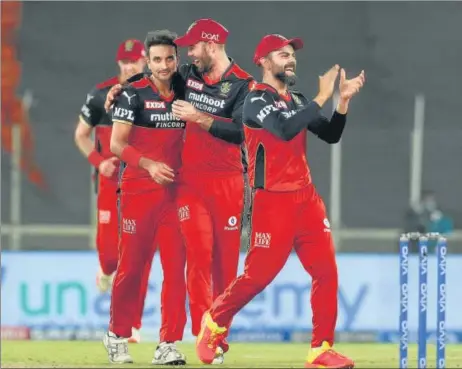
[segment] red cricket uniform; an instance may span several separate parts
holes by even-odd
[[[159,245],[164,278],[163,282],[161,307],[162,311],[162,322],[160,334],[160,342],[181,340],[186,322],[186,313],[185,309],[186,291],[184,276],[185,260],[185,253],[180,233],[175,201],[176,191],[175,186],[161,186],[154,181],[146,170],[128,165],[123,171],[121,178],[121,196],[120,200],[121,222],[121,237],[119,263],[113,285],[111,305],[111,315],[110,330],[117,335],[123,337],[131,337],[131,318],[136,312],[136,304],[132,303],[139,300],[142,280],[152,260],[157,244]],[[176,119],[171,112],[171,106],[175,94],[168,97],[161,96],[149,77],[144,77],[123,90],[113,109],[113,121],[132,125],[128,144],[132,146],[145,157],[166,164],[177,171],[181,163],[181,153],[185,123]]]
[[[101,267],[105,275],[110,275],[117,269],[118,253],[118,234],[117,199],[118,177],[119,170],[117,169],[112,177],[108,178],[97,174],[98,193],[97,200],[98,215],[97,236],[96,243]],[[95,143],[96,149],[103,158],[107,159],[114,156],[110,151],[109,145],[110,141],[112,123],[110,116],[107,115],[104,108],[104,102],[108,92],[111,87],[120,81],[115,77],[99,84],[87,94],[86,102],[82,107],[80,117],[86,123],[95,128]]]
[[[280,96],[271,86],[264,84],[258,84],[245,100],[243,116],[245,137],[249,160],[249,174],[250,184],[253,189],[251,211],[251,229],[249,250],[245,263],[244,273],[232,282],[223,294],[215,300],[210,312],[213,319],[219,326],[227,326],[235,314],[274,279],[285,263],[294,248],[305,269],[313,278],[311,296],[313,315],[313,334],[312,347],[319,347],[323,341],[328,341],[332,346],[337,315],[337,300],[338,280],[334,249],[330,227],[323,201],[316,191],[311,179],[306,157],[306,138],[308,129],[327,142],[334,143],[340,139],[346,120],[345,116],[335,112],[330,122],[319,113],[320,108],[315,102],[310,102],[300,93],[292,91],[286,96]]]
[[[119,168],[119,162],[115,162],[118,167],[111,178],[99,175],[96,167],[97,199],[98,218],[97,229],[96,244],[101,268],[104,274],[109,275],[115,272],[118,263],[119,251],[118,192]],[[118,77],[114,77],[99,84],[88,93],[85,104],[82,107],[80,117],[83,121],[95,128],[95,143],[96,149],[103,158],[107,159],[114,156],[110,150],[110,140],[112,129],[112,121],[110,115],[105,112],[104,105],[107,94],[111,87],[119,82]],[[140,304],[137,309],[137,313],[133,316],[133,327],[139,329],[141,324],[144,307],[144,303],[148,285],[149,273],[147,273],[142,283],[142,288],[140,298]]]
[[[221,294],[228,285],[236,276],[239,258],[241,221],[244,205],[244,198],[242,110],[244,100],[249,90],[250,76],[232,61],[229,67],[218,81],[212,81],[202,75],[194,65],[184,65],[179,69],[186,86],[185,99],[201,111],[210,114],[215,120],[208,132],[194,123],[187,122],[178,195],[178,211],[182,233],[187,251],[187,283],[192,323],[192,331],[195,336],[199,333],[202,315],[209,309],[214,298]]]

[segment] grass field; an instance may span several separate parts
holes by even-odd
[[[97,368],[112,367],[108,363],[106,353],[101,342],[61,341],[1,341],[1,368],[52,368],[70,368],[74,367],[85,368]],[[234,368],[241,367],[261,367],[270,368],[303,367],[304,360],[308,346],[304,344],[273,344],[237,343],[232,345],[231,350],[226,356],[224,367]],[[338,344],[335,348],[356,360],[356,368],[398,368],[398,349],[396,344]],[[154,344],[143,343],[136,345],[130,345],[130,352],[136,364],[115,367],[125,367],[134,368],[149,367],[153,354]],[[448,345],[446,354],[447,362],[447,368],[462,368],[462,346]],[[189,367],[196,367],[201,366],[195,355],[194,346],[190,344],[182,344],[181,349],[187,354]],[[435,368],[435,346],[428,345],[428,368]],[[416,346],[410,346],[410,367],[416,367]]]

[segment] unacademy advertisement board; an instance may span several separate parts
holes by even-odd
[[[95,284],[95,275],[98,268],[98,262],[95,252],[3,252],[1,271],[2,294],[1,303],[1,327],[30,327],[32,339],[98,339],[107,328],[109,318],[110,294],[99,294]],[[340,280],[337,329],[339,336],[349,340],[361,336],[367,340],[396,341],[398,337],[399,285],[399,268],[397,255],[360,254],[342,254],[337,257]],[[284,268],[270,286],[239,312],[234,321],[230,338],[236,340],[293,340],[305,336],[312,329],[310,300],[311,280],[294,253]],[[462,315],[459,310],[462,303],[461,273],[462,257],[449,255],[447,262],[447,328],[449,341],[462,341]],[[159,259],[157,254],[152,268],[143,321],[142,336],[144,340],[157,340],[160,323],[160,294],[162,275]],[[418,260],[411,256],[410,263],[409,325],[411,332],[411,340],[417,329],[418,295]],[[430,339],[436,327],[436,258],[429,256],[428,328]],[[185,333],[185,340],[192,339],[189,320]],[[245,257],[244,253],[239,263],[242,271]]]

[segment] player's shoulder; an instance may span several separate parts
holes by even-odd
[[[139,93],[141,81],[137,81],[132,83],[123,85],[118,99],[117,100],[117,105],[123,106],[127,105],[128,106],[135,107],[139,105],[140,99],[140,95]]]
[[[141,78],[131,83],[126,87],[131,89],[129,90],[132,91],[136,91],[137,94],[139,90],[141,90],[147,88],[151,86],[151,83],[149,77],[146,75]]]
[[[271,97],[275,98],[278,96],[278,92],[271,86],[265,83],[252,82],[249,86],[250,91],[249,92],[246,99],[249,100],[256,97],[261,97],[265,95],[271,96]]]
[[[232,60],[232,64],[229,70],[226,75],[227,78],[231,80],[238,81],[249,82],[254,80],[253,76],[249,73],[247,72],[236,63]]]
[[[100,92],[106,92],[113,86],[119,83],[119,81],[118,77],[112,77],[100,83],[99,83],[95,86],[95,90],[99,91]]]

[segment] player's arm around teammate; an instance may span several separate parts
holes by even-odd
[[[187,252],[187,281],[193,334],[198,335],[203,314],[209,308],[214,298],[220,294],[236,275],[239,258],[241,222],[244,204],[244,157],[241,144],[243,140],[242,113],[244,101],[253,80],[251,76],[240,68],[227,54],[225,48],[228,32],[222,25],[211,19],[201,19],[193,23],[184,36],[177,39],[179,46],[188,47],[188,54],[193,63],[180,66],[178,75],[182,78],[185,91],[185,98],[174,102],[172,111],[174,115],[188,121],[186,128],[182,167],[179,179],[179,187],[177,200],[181,229]],[[108,107],[120,92],[120,85],[111,90],[106,101]],[[224,352],[228,350],[228,345],[223,341],[221,346]]]
[[[239,260],[241,223],[244,206],[244,172],[245,156],[242,149],[243,136],[242,117],[242,108],[245,97],[249,91],[249,85],[253,79],[228,56],[226,46],[229,32],[223,25],[213,19],[203,18],[194,22],[183,35],[176,40],[179,47],[187,48],[188,56],[191,60],[191,64],[182,66],[180,73],[185,82],[185,99],[176,101],[173,106],[173,113],[187,122],[178,199],[178,205],[181,228],[187,252],[187,280],[193,335],[199,334],[201,319],[205,311],[209,309],[214,298],[222,293],[236,275]],[[220,347],[224,352],[228,351],[229,345],[223,340]],[[217,357],[219,363],[221,358]]]
[[[177,51],[174,42],[175,35],[168,31],[157,31],[147,34],[146,48],[151,76],[146,76],[124,88],[113,109],[112,115],[114,124],[111,140],[111,149],[125,164],[121,178],[121,199],[120,203],[121,227],[120,258],[113,286],[110,328],[104,339],[110,362],[125,363],[132,362],[127,343],[131,323],[129,318],[136,311],[140,294],[140,283],[144,275],[149,272],[150,264],[157,244],[159,244],[164,278],[162,287],[160,343],[154,354],[152,364],[185,364],[185,356],[176,349],[175,342],[182,339],[186,318],[185,306],[186,292],[184,277],[185,259],[176,210],[174,181],[181,162],[181,152],[185,123],[175,118],[171,112],[171,105],[175,98],[181,97],[172,88],[172,77],[178,66]]]

